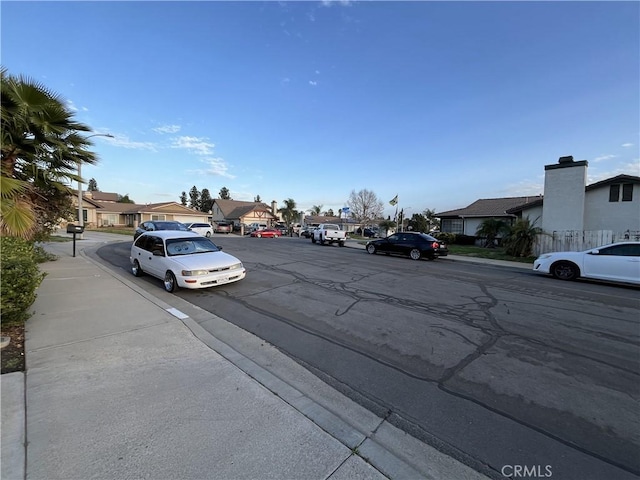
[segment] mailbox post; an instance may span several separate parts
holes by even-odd
[[[67,224],[67,233],[72,233],[73,235],[73,257],[77,256],[76,255],[76,235],[78,234],[82,234],[84,230],[84,225]]]

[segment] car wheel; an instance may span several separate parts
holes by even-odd
[[[277,238],[280,236],[276,234],[272,237]]]
[[[207,238],[211,237],[211,232],[206,232],[206,236]]]
[[[376,252],[376,247],[374,245],[370,244],[371,245],[367,245],[366,249],[369,254],[375,254]]]
[[[320,244],[323,245],[325,244],[325,240],[321,237],[320,238]]]
[[[312,235],[311,240],[314,245],[316,242],[315,236],[314,238]]]
[[[411,249],[411,250],[409,253],[410,258],[414,260],[420,260],[420,259],[422,255],[419,249],[413,248],[415,249]]]
[[[131,269],[134,276],[138,277],[142,276],[144,272],[143,271],[140,266],[138,260],[134,260],[132,267],[132,269]]]
[[[261,238],[262,236],[262,235],[258,233],[257,235],[256,233],[256,237],[258,238]]]
[[[171,271],[167,271],[165,275],[164,282],[164,287],[166,291],[170,293],[174,291],[176,288],[176,280],[175,276]]]
[[[578,267],[574,264],[570,262],[563,261],[553,264],[551,268],[551,272],[554,277],[561,280],[576,280],[579,276],[579,271]]]
[[[339,242],[339,246],[342,247],[346,246],[345,245],[345,242]]]

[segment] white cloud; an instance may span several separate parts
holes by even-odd
[[[350,6],[353,2],[350,0],[322,0],[322,6],[326,7],[330,7],[334,5],[346,6]]]
[[[164,134],[165,133],[176,133],[182,129],[179,125],[163,125],[165,126],[158,127],[153,129],[155,132]]]
[[[640,176],[640,162],[637,158],[636,160],[616,166],[614,169],[606,171],[601,172],[597,171],[592,174],[588,175],[588,184],[594,183],[599,181],[608,179],[615,176],[623,174],[628,175]]]
[[[114,134],[114,138],[103,138],[102,140],[111,144],[112,145],[129,149],[146,150],[153,151],[157,151],[155,145],[150,142],[138,142],[130,140],[126,135]]]
[[[317,83],[319,82],[310,80],[309,83],[312,86],[316,86],[319,84]]]
[[[504,190],[500,193],[507,197],[512,197],[529,196],[533,197],[542,194],[544,190],[544,182],[542,178],[540,181],[530,180],[524,180],[516,183],[508,185]]]
[[[231,179],[235,178],[235,176],[228,173],[228,166],[224,160],[224,159],[217,157],[209,157],[201,160],[207,167],[203,169],[197,169],[190,172],[199,175],[219,176]]]
[[[632,143],[625,143],[620,146],[627,148],[634,146],[634,144]]]
[[[185,149],[189,151],[193,152],[199,155],[209,155],[213,153],[213,149],[215,146],[215,144],[207,142],[207,138],[202,138],[186,136],[174,138],[172,145],[172,148],[176,148]]]
[[[599,162],[611,160],[617,157],[615,156],[617,155],[602,155],[604,156],[600,156],[593,159],[593,162]]]

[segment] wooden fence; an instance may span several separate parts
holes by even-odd
[[[584,231],[569,231],[555,231],[550,234],[541,234],[537,236],[534,244],[533,253],[537,256],[544,253],[563,251],[581,251],[616,242],[625,240],[640,241],[640,231],[614,232],[610,230]]]

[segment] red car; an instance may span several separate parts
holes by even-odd
[[[258,230],[251,232],[250,236],[252,237],[256,237],[261,238],[259,237],[272,238],[277,238],[281,236],[281,232],[278,230],[271,228],[266,228],[268,229]]]

